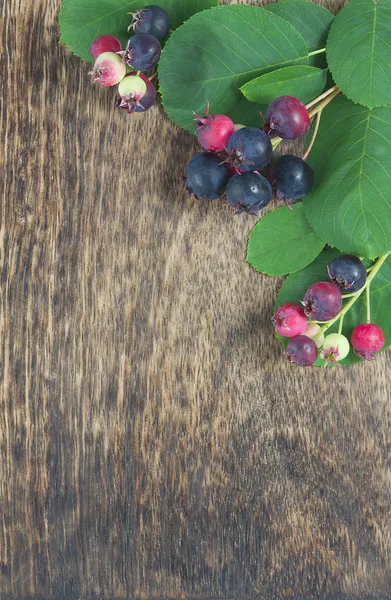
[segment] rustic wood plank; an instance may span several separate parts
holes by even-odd
[[[85,65],[58,43],[58,0],[8,0],[1,5],[2,126],[0,236],[1,292],[0,317],[0,598],[208,598],[212,597],[280,599],[286,597],[391,597],[390,445],[391,433],[389,351],[372,364],[331,371],[294,369],[284,363],[269,320],[279,281],[259,275],[244,263],[246,237],[255,219],[233,218],[221,204],[198,202],[185,196],[181,177],[196,145],[192,137],[168,122],[159,106],[142,116],[131,118],[114,110],[111,92],[91,86]],[[338,8],[342,2],[330,0],[329,6]]]

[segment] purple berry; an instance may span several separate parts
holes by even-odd
[[[310,120],[309,114],[307,108],[299,99],[292,96],[281,96],[274,100],[269,107],[265,127],[267,131],[274,132],[283,139],[288,140],[293,140],[302,137],[308,131]]]
[[[245,212],[251,215],[256,215],[260,209],[264,208],[268,204],[272,197],[272,189],[270,184],[262,175],[252,172],[246,172],[242,174],[236,174],[229,180],[226,191],[227,202],[232,208],[236,209],[237,214]]]
[[[134,72],[132,73],[128,73],[118,86],[116,91],[117,97],[117,106],[124,109],[130,114],[136,112],[145,112],[155,103],[156,97],[156,90],[152,83],[149,80],[147,76],[141,73]]]
[[[314,172],[310,165],[299,157],[294,155],[283,155],[278,160],[274,168],[275,186],[280,197],[296,199],[300,198],[308,193],[312,188],[314,181]]]
[[[221,159],[218,155],[206,152],[195,154],[191,160],[188,167],[187,176],[187,188],[188,192],[193,194],[197,197],[213,200],[218,198],[224,193],[229,177],[229,172],[227,166],[221,163]]]
[[[160,40],[164,38],[169,33],[169,17],[166,11],[162,8],[154,5],[150,5],[143,8],[135,13],[128,13],[133,15],[133,21],[129,29],[133,28],[136,33],[143,34],[149,34]]]
[[[272,145],[268,136],[262,131],[253,127],[245,127],[236,131],[229,140],[228,147],[229,155],[227,162],[231,163],[238,169],[245,171],[257,171],[263,168],[270,162],[272,155]]]
[[[197,133],[198,138],[203,148],[211,152],[221,152],[227,148],[229,140],[235,131],[235,126],[232,120],[227,116],[219,114],[213,115],[209,115],[209,106],[208,106],[204,117],[195,113],[195,119],[198,126]]]
[[[286,356],[291,363],[295,363],[301,366],[311,366],[316,362],[318,355],[318,349],[315,341],[308,337],[303,335],[299,335],[290,339],[286,348]]]
[[[342,297],[339,288],[335,285],[329,282],[318,282],[309,287],[305,295],[303,301],[305,314],[312,320],[322,321],[327,321],[336,317],[341,310],[342,306]]]
[[[90,49],[90,53],[92,57],[96,60],[100,55],[104,53],[109,52],[117,53],[121,51],[121,44],[119,40],[113,36],[109,35],[102,35],[95,40],[92,44]]]
[[[126,69],[120,57],[116,54],[112,52],[106,52],[99,55],[94,64],[93,70],[89,73],[92,75],[94,82],[102,84],[104,86],[113,86],[118,84],[126,75]]]
[[[350,292],[355,292],[361,289],[365,284],[367,277],[367,272],[365,267],[361,260],[355,256],[351,255],[342,255],[335,258],[328,267],[328,271],[330,279],[334,284],[340,287],[341,291]]]
[[[278,307],[272,319],[274,325],[277,332],[284,337],[294,337],[302,334],[305,330],[307,326],[307,319],[305,315],[303,307],[298,304],[291,303],[287,303]]]
[[[353,331],[351,337],[351,341],[356,355],[366,360],[371,360],[375,357],[375,353],[381,350],[385,343],[385,335],[382,329],[378,325],[369,323],[358,325]]]
[[[132,67],[136,70],[143,71],[149,71],[154,67],[160,58],[161,50],[161,46],[159,40],[153,36],[148,34],[135,34],[130,38],[124,51],[119,53],[125,64]]]

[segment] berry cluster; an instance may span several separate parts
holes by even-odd
[[[305,294],[301,304],[289,303],[280,305],[271,319],[278,333],[286,338],[290,338],[286,347],[286,355],[289,361],[300,366],[309,366],[315,364],[320,351],[320,357],[325,360],[326,365],[331,362],[335,364],[347,357],[350,351],[350,345],[348,340],[341,332],[344,314],[349,307],[342,308],[343,302],[342,292],[349,292],[348,296],[354,296],[356,291],[358,297],[367,286],[367,270],[360,259],[351,255],[341,255],[333,260],[327,268],[331,282],[318,282],[311,285]],[[378,325],[370,323],[369,318],[367,323],[357,325],[351,334],[351,343],[356,355],[366,360],[372,360],[376,354],[385,344],[385,336],[383,331]],[[338,333],[332,333],[324,337],[324,332],[340,318],[340,327]],[[325,324],[321,329],[319,322]]]
[[[123,51],[120,41],[111,35],[103,35],[96,39],[90,48],[90,52],[95,61],[91,74],[94,81],[108,87],[116,85],[116,105],[130,114],[136,112],[144,112],[151,108],[155,102],[157,93],[151,79],[144,74],[154,68],[158,62],[161,54],[161,46],[160,41],[169,33],[169,18],[165,10],[157,6],[148,6],[135,13],[128,13],[133,15],[133,21],[129,28],[135,32],[128,41]],[[135,70],[128,73],[127,67]]]
[[[206,151],[195,155],[189,163],[187,175],[187,190],[198,197],[210,200],[219,198],[225,193],[228,205],[237,213],[245,212],[254,216],[271,201],[273,194],[273,185],[278,199],[298,199],[309,192],[314,182],[314,172],[304,159],[290,154],[281,156],[275,163],[271,163],[273,156],[273,142],[298,139],[307,133],[310,123],[309,113],[305,105],[297,98],[290,96],[280,96],[270,105],[263,128],[247,127],[235,125],[229,117],[221,114],[210,115],[208,106],[205,116],[195,115],[199,142]]]

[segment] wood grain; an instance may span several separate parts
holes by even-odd
[[[248,217],[233,218],[220,203],[199,202],[185,196],[181,177],[196,146],[193,138],[168,121],[160,107],[133,119],[115,110],[111,91],[91,86],[87,66],[58,44],[58,0],[7,0],[1,4],[1,103],[0,314],[0,599],[233,598],[280,600],[287,597],[391,598],[391,466],[390,351],[373,363],[337,370],[301,370],[285,365],[269,319],[280,280],[259,275],[244,262],[246,236],[256,220]],[[343,2],[331,1],[328,6],[336,10]]]

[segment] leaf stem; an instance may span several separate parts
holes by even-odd
[[[312,56],[322,53],[326,51],[326,47],[322,48],[321,48],[317,50],[313,51],[309,53],[308,54],[309,57]]]
[[[328,96],[332,93],[337,89],[337,86],[335,85],[327,90],[316,98],[306,105],[307,110]]]
[[[306,160],[312,148],[316,138],[319,128],[320,121],[322,112],[318,112],[316,116],[316,119],[314,131],[312,136],[311,141],[305,153],[301,159]]]
[[[371,317],[370,298],[370,286],[367,286],[366,291],[366,302],[367,320],[368,325],[371,321]]]
[[[341,318],[343,318],[345,315],[360,297],[365,290],[368,289],[372,281],[388,257],[391,253],[391,250],[379,257],[373,266],[372,270],[367,278],[365,285],[353,295],[350,300],[340,312],[336,317],[329,321],[322,327],[318,333],[314,338],[315,339],[319,338],[323,334],[336,322]]]

